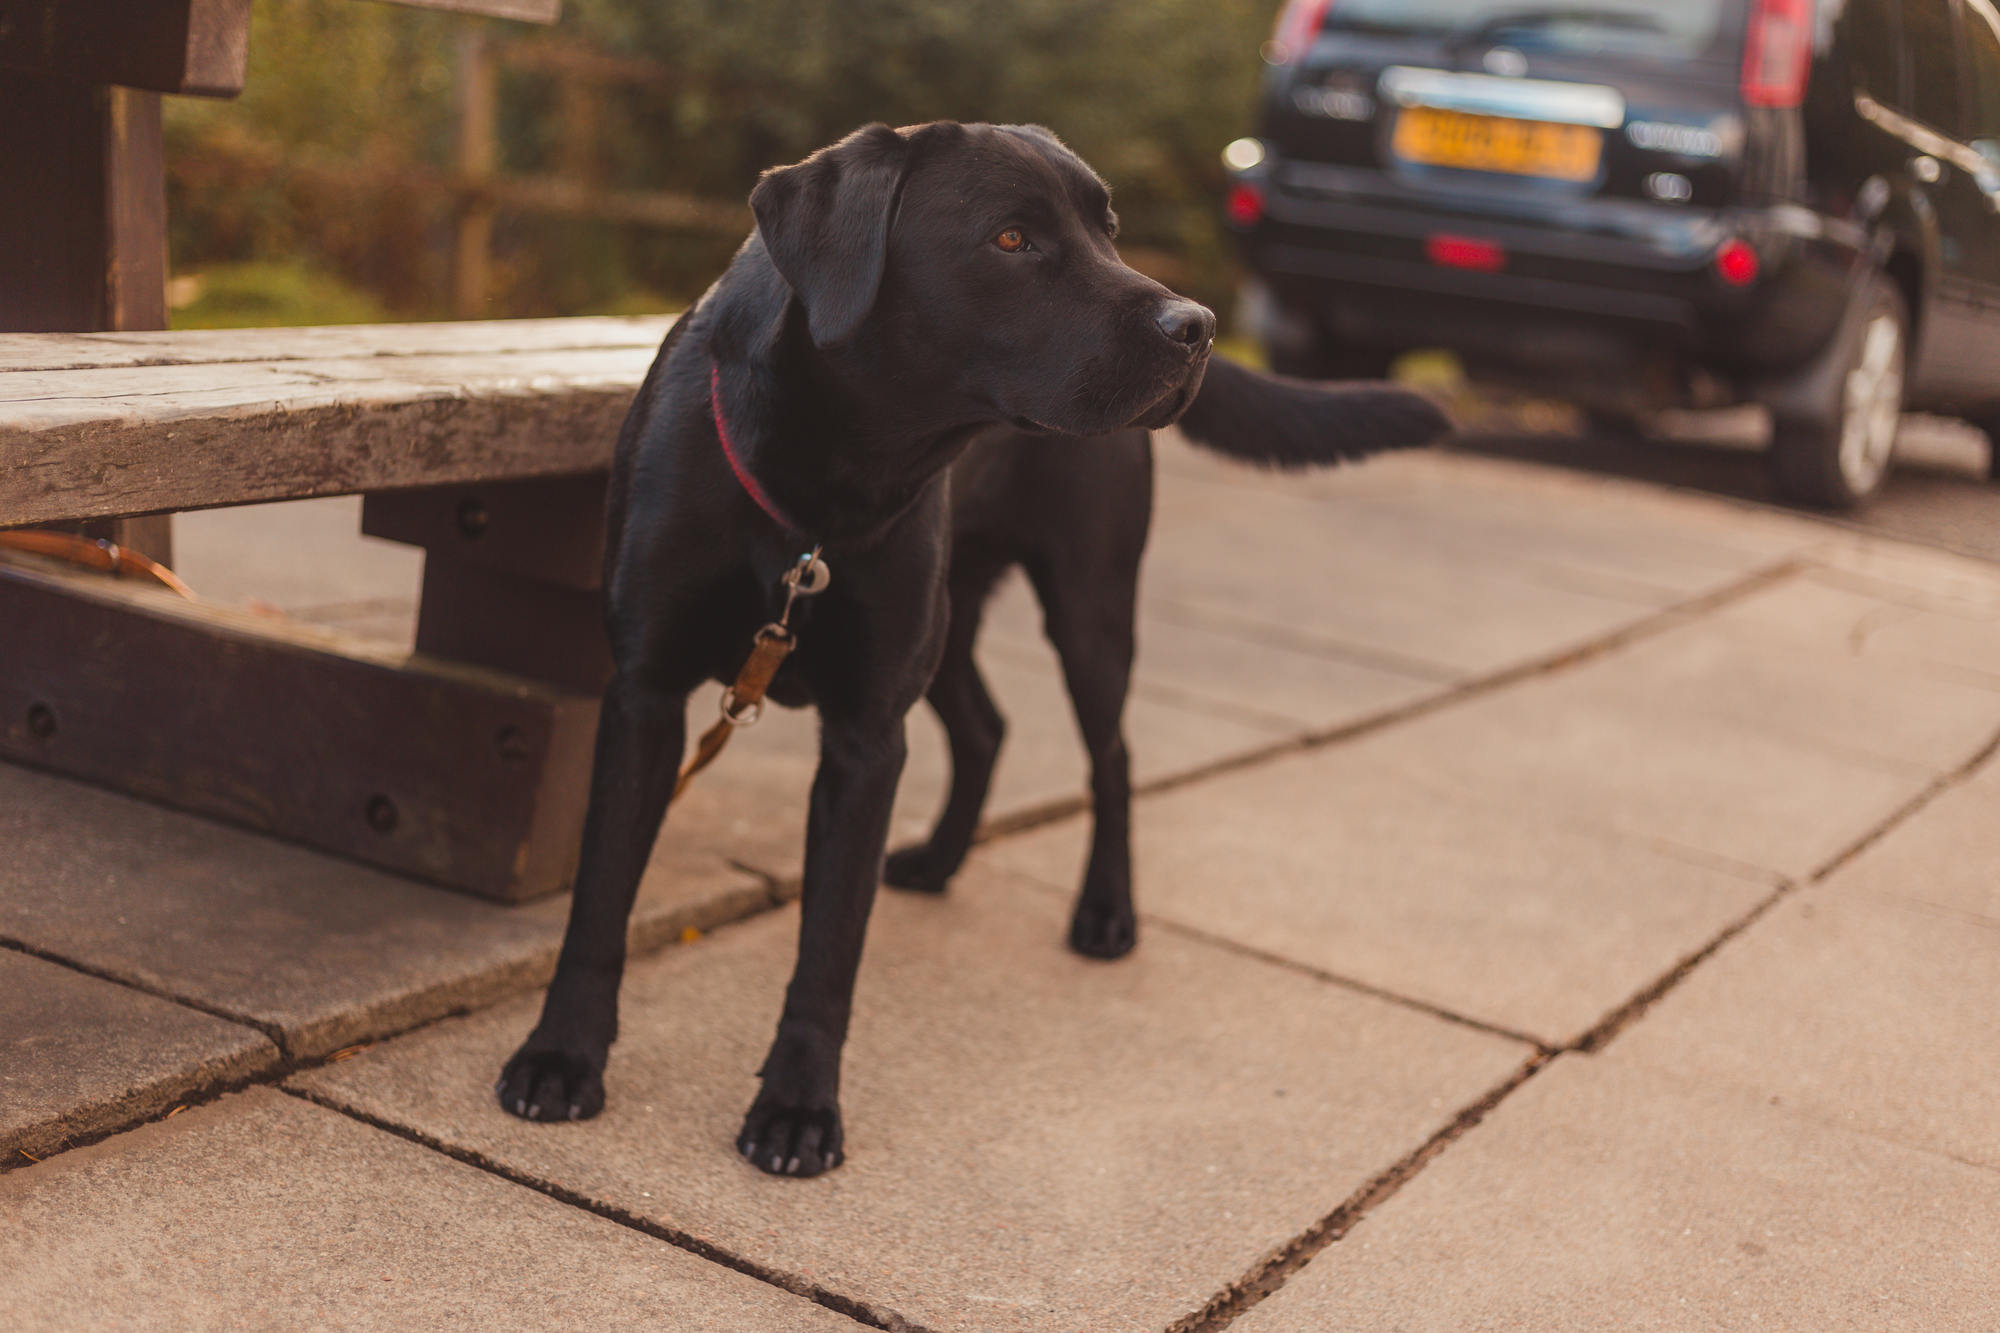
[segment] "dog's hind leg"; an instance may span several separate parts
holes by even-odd
[[[495,1090],[502,1107],[529,1120],[576,1120],[597,1115],[604,1103],[603,1070],[617,1030],[618,993],[626,957],[627,923],[636,892],[674,786],[685,741],[685,696],[619,677],[607,691],[601,712],[582,854],[565,938],[538,1025],[503,1070]]]
[[[891,854],[885,864],[884,881],[895,888],[941,894],[963,862],[978,826],[1005,731],[1005,721],[979,672],[974,651],[986,599],[1005,566],[988,561],[973,561],[955,555],[950,582],[950,624],[943,658],[926,696],[947,734],[951,764],[949,795],[943,810],[926,843]]]
[[[1129,952],[1136,944],[1136,922],[1131,893],[1130,819],[1131,785],[1123,718],[1135,649],[1134,623],[1138,551],[1118,568],[1089,571],[1029,567],[1044,608],[1046,633],[1057,650],[1089,760],[1094,829],[1088,863],[1072,919],[1068,941],[1075,952],[1111,960]]]

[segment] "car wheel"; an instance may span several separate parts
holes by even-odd
[[[1269,365],[1274,373],[1294,378],[1318,380],[1370,380],[1387,378],[1395,362],[1401,354],[1399,349],[1370,347],[1335,343],[1323,337],[1304,349],[1268,348]]]
[[[1857,294],[1859,318],[1847,321],[1830,352],[1837,360],[1828,382],[1830,400],[1811,416],[1779,415],[1774,423],[1772,458],[1778,488],[1783,498],[1825,508],[1851,508],[1878,491],[1889,469],[1902,413],[1909,321],[1904,299],[1891,281],[1879,274],[1871,276]]]

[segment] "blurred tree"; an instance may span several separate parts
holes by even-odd
[[[1218,212],[1221,147],[1248,125],[1259,73],[1257,54],[1276,0],[844,0],[837,4],[771,0],[569,0],[560,35],[664,65],[665,81],[605,98],[603,172],[611,183],[741,200],[762,168],[796,159],[871,119],[899,124],[939,118],[1042,122],[1063,137],[1114,184],[1128,249],[1140,264],[1209,302],[1225,301],[1233,279]],[[376,169],[445,169],[452,140],[455,42],[475,19],[336,0],[257,0],[249,88],[237,104],[174,103],[169,140],[176,267],[282,257],[330,269],[406,314],[442,314],[448,214],[415,191],[359,188],[296,169],[303,163],[366,162]],[[711,280],[741,237],[505,216],[496,239],[503,297],[495,314],[563,313],[687,301]],[[523,70],[502,82],[501,161],[508,170],[548,169],[560,158],[553,81]],[[524,33],[515,25],[489,24],[498,41]]]

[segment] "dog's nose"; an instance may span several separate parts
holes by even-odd
[[[1156,325],[1165,336],[1175,342],[1191,348],[1203,347],[1213,338],[1215,330],[1215,317],[1205,306],[1189,301],[1177,300],[1166,304],[1156,316]]]

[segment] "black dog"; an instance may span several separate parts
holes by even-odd
[[[913,891],[942,892],[972,845],[1004,733],[1004,722],[979,673],[973,652],[986,599],[1009,568],[1022,567],[1043,608],[1045,633],[1057,651],[1090,762],[1094,838],[1068,938],[1078,953],[1108,959],[1125,955],[1137,940],[1130,888],[1129,767],[1121,721],[1133,663],[1137,578],[1150,523],[1153,473],[1150,435],[1132,429],[1088,441],[1002,431],[981,437],[951,469],[953,539],[948,578],[950,613],[946,651],[927,696],[948,735],[953,773],[946,805],[927,842],[888,857],[884,882]],[[1310,385],[1256,374],[1217,358],[1179,424],[1187,438],[1230,456],[1280,468],[1329,463],[1435,440],[1450,424],[1428,401],[1384,387]]]
[[[529,1119],[579,1119],[600,1111],[633,896],[676,781],[689,692],[706,679],[732,680],[783,601],[782,575],[820,546],[832,586],[794,611],[797,648],[772,683],[772,699],[819,709],[822,752],[810,799],[798,962],[737,1148],[763,1170],[811,1176],[840,1163],[839,1072],[857,969],[904,754],[903,717],[948,660],[934,696],[948,717],[981,712],[969,653],[979,599],[1008,560],[1027,562],[1063,635],[1077,695],[1098,767],[1117,863],[1093,867],[1078,929],[1101,954],[1131,938],[1117,713],[1130,656],[1132,575],[1148,521],[1150,474],[1143,432],[1189,414],[1229,451],[1285,459],[1321,452],[1294,444],[1348,424],[1337,405],[1363,410],[1341,453],[1419,442],[1443,428],[1433,408],[1389,389],[1328,392],[1281,385],[1220,364],[1205,382],[1214,317],[1122,264],[1105,185],[1045,130],[941,123],[899,131],[872,125],[797,165],[768,172],[750,197],[758,226],[724,276],[671,331],[626,420],[614,463],[607,540],[608,622],[617,670],[604,699],[585,835],[569,926],[540,1021],[496,1085],[502,1106]],[[902,878],[937,886],[957,863],[983,797],[985,762],[967,745],[942,835]],[[970,564],[952,565],[955,520]],[[997,428],[1016,437],[967,449]]]

